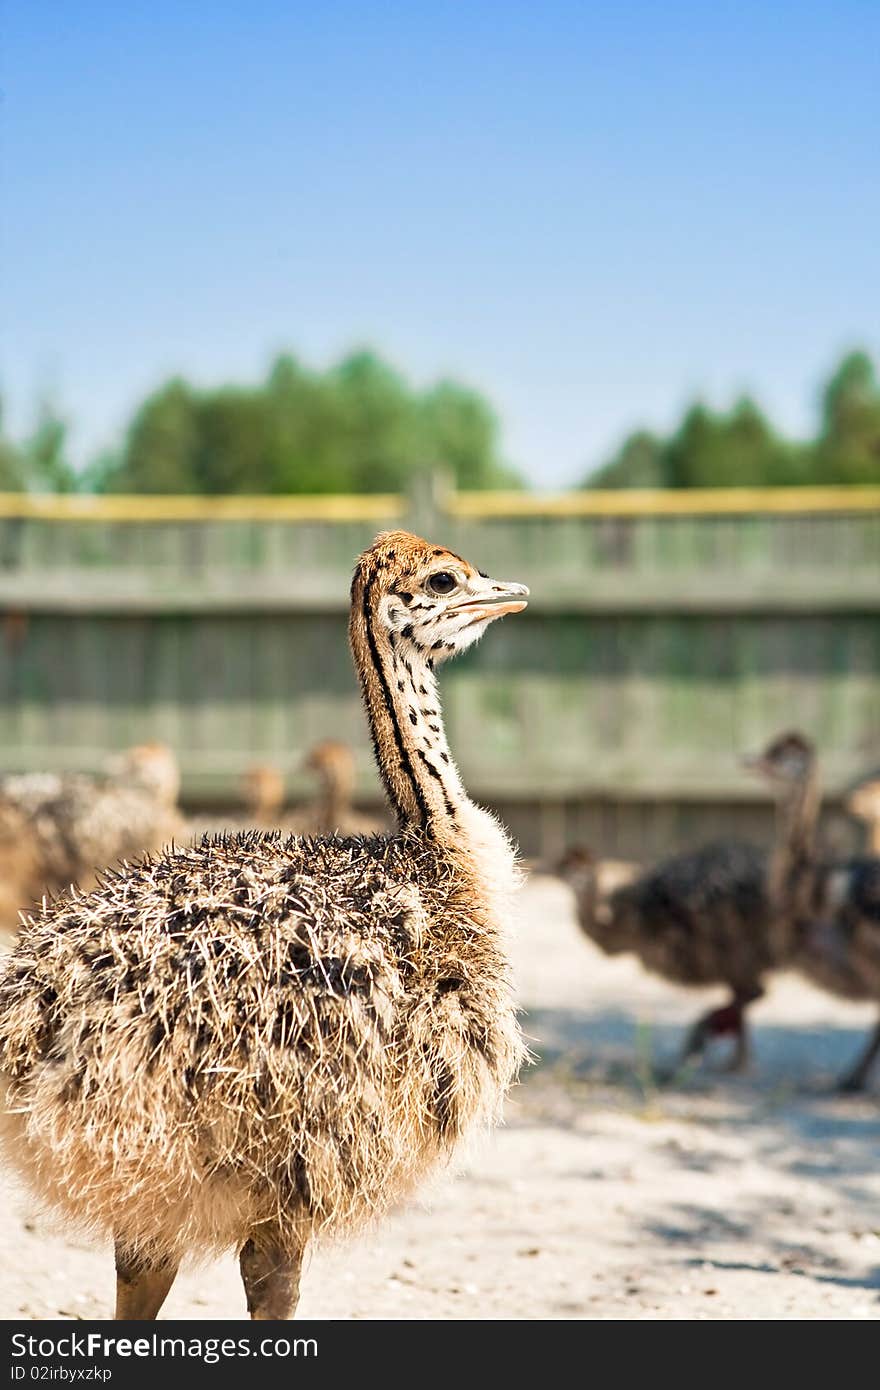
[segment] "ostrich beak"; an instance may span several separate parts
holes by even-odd
[[[475,596],[455,606],[455,611],[467,613],[470,622],[491,621],[509,614],[520,612],[526,608],[529,591],[528,587],[518,583],[487,579],[481,582],[480,592]]]

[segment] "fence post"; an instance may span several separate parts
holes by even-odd
[[[454,491],[454,479],[450,471],[441,467],[420,467],[413,472],[408,489],[407,524],[414,533],[429,539],[437,539],[439,527],[442,531],[442,522],[448,512],[448,499]]]

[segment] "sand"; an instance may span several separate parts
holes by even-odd
[[[602,957],[576,930],[568,890],[550,879],[533,878],[521,895],[516,953],[519,992],[537,1060],[508,1104],[506,1126],[476,1146],[453,1175],[444,1175],[424,1197],[357,1242],[314,1252],[304,1273],[300,1315],[307,1318],[504,1319],[874,1319],[880,1316],[880,1094],[845,1099],[832,1094],[833,1077],[855,1056],[876,1011],[841,1003],[783,975],[754,1010],[755,1052],[752,1075],[745,1080],[723,1074],[723,1050],[706,1066],[659,1088],[652,1079],[654,1065],[673,1059],[685,1026],[720,994],[676,989],[646,975],[632,959]],[[0,1204],[0,1318],[89,1318],[109,1316],[113,1294],[112,1256],[66,1237],[20,1193],[4,1187]],[[241,1318],[245,1306],[234,1259],[181,1274],[163,1310],[164,1318]]]

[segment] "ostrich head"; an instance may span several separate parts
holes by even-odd
[[[624,891],[627,883],[618,875],[604,875],[602,862],[586,847],[576,846],[568,849],[555,866],[555,873],[570,887],[576,898],[578,909],[578,922],[583,932],[606,954],[615,955],[632,949],[633,941],[627,917],[615,911],[612,898]]]
[[[597,878],[597,862],[592,852],[584,846],[574,846],[567,849],[553,867],[553,872],[566,883],[578,897],[592,888]]]
[[[807,780],[814,770],[816,758],[814,743],[804,735],[794,730],[775,737],[760,754],[744,759],[744,765],[749,769],[767,778],[770,782],[782,787],[797,785]]]
[[[392,649],[411,654],[433,667],[475,644],[495,619],[524,610],[529,591],[523,584],[494,580],[454,553],[405,532],[390,532],[381,534],[371,548],[361,556],[354,578],[353,596],[361,585],[365,607],[368,603],[375,625],[384,632]]]
[[[354,759],[350,746],[340,740],[326,739],[313,746],[303,763],[304,769],[321,775],[343,781],[350,779],[353,773]]]
[[[112,776],[122,782],[126,782],[150,793],[157,801],[169,806],[175,806],[180,790],[180,772],[177,760],[173,752],[165,743],[151,742],[132,747],[111,761],[110,770]]]
[[[284,805],[285,793],[284,778],[279,770],[274,766],[261,764],[250,767],[244,774],[242,790],[244,802],[250,812],[266,816],[279,812]]]

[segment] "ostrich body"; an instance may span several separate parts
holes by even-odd
[[[8,1083],[4,1143],[7,1154],[40,1196],[76,1222],[114,1236],[117,1254],[117,1317],[155,1318],[183,1256],[237,1249],[251,1317],[291,1317],[297,1299],[300,1263],[310,1236],[359,1228],[406,1194],[474,1122],[494,1117],[523,1057],[502,939],[517,868],[508,836],[494,818],[468,801],[444,737],[434,667],[476,640],[496,617],[525,608],[523,586],[495,584],[450,552],[398,531],[381,536],[358,562],[352,586],[350,639],[381,776],[400,829],[393,837],[308,839],[255,832],[210,838],[107,876],[92,894],[57,901],[31,918],[0,979],[0,1065]]]
[[[107,776],[32,774],[5,777],[0,783],[0,875],[9,909],[3,913],[3,925],[12,932],[18,925],[18,914],[44,895],[58,894],[76,883],[82,888],[93,886],[103,868],[160,848],[184,832],[184,823],[175,806],[180,785],[177,764],[169,749],[162,744],[145,744],[132,748],[117,758]]]
[[[712,1037],[730,1034],[735,1038],[734,1068],[743,1069],[748,1061],[749,1047],[745,1021],[745,1008],[763,995],[765,975],[777,961],[778,944],[773,933],[773,900],[768,881],[771,859],[766,851],[747,842],[732,840],[711,843],[666,860],[604,895],[587,852],[570,850],[558,869],[575,891],[579,923],[583,931],[607,954],[633,952],[647,969],[674,983],[691,986],[726,985],[732,994],[729,1002],[699,1018],[686,1038],[681,1061],[702,1053]],[[815,767],[799,734],[777,738],[759,759],[749,760],[750,765],[779,784],[776,838],[793,860],[798,859],[803,845],[811,844],[816,810]]]
[[[731,1034],[736,1042],[734,1065],[742,1069],[749,1059],[744,1014],[746,1007],[764,993],[763,979],[772,963],[765,885],[767,858],[760,849],[743,841],[715,842],[671,858],[605,894],[600,890],[586,851],[572,850],[565,856],[558,871],[574,890],[580,927],[606,954],[634,953],[646,969],[675,984],[697,987],[723,984],[731,990],[730,1002],[703,1015],[690,1030],[682,1054],[682,1061],[702,1053],[711,1038]]]

